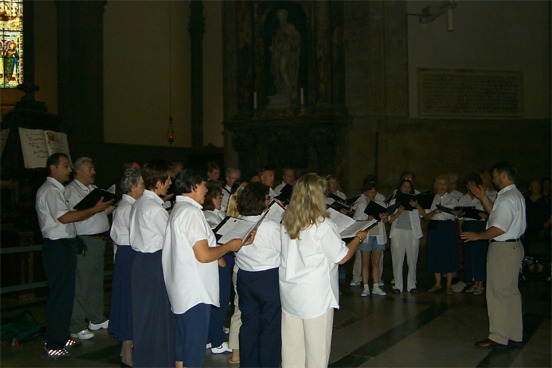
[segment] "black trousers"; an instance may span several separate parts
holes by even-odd
[[[75,289],[76,266],[77,262],[76,255],[70,244],[71,239],[62,239],[56,240],[44,239],[42,251],[42,256],[43,266],[47,280],[49,289],[48,299],[46,307],[46,340],[48,349],[62,349],[69,338],[69,329],[74,301]]]

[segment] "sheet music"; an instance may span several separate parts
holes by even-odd
[[[25,168],[45,168],[47,159],[51,153],[61,152],[67,154],[71,163],[66,133],[64,133],[34,129],[18,128],[19,130],[20,139]]]

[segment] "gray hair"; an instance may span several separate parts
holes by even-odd
[[[233,167],[228,167],[225,171],[225,176],[227,177],[231,175],[233,173],[238,172],[236,173],[240,173],[242,172],[238,169],[232,168]]]
[[[130,192],[133,187],[137,186],[141,179],[141,171],[137,169],[133,169],[131,168],[132,169],[127,169],[123,174],[123,176],[120,183],[120,188],[122,192],[126,194]]]
[[[75,172],[81,169],[84,164],[88,162],[93,163],[93,161],[91,158],[87,157],[79,157],[74,163],[73,167]]]

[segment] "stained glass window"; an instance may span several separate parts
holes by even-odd
[[[23,82],[23,0],[0,0],[0,49],[1,53],[0,64],[0,88],[14,88]]]

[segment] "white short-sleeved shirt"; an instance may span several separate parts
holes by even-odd
[[[423,237],[421,222],[421,218],[417,209],[412,210],[408,211],[405,210],[408,214],[410,221],[410,225],[416,239],[418,239]],[[397,220],[391,223],[389,238],[393,238],[396,232],[397,226]],[[389,206],[393,206],[396,202],[396,198],[394,198],[390,201]],[[404,215],[404,213],[400,216]]]
[[[445,193],[442,197],[437,194],[435,196],[429,211],[430,212],[436,209],[438,205],[453,209],[458,206],[458,200],[450,195],[449,193]],[[455,215],[444,212],[441,212],[434,215],[431,220],[443,221],[450,220],[454,220],[456,219]]]
[[[109,231],[109,222],[108,217],[105,211],[101,211],[86,219],[75,223],[76,230],[78,235],[91,235],[103,233]],[[86,186],[76,179],[75,179],[66,186],[65,191],[65,196],[72,209],[76,205],[85,197],[97,187],[93,185]]]
[[[169,214],[163,207],[163,200],[155,193],[149,190],[144,190],[143,194],[132,206],[130,213],[129,232],[130,230],[130,244],[135,251],[146,253],[154,253],[162,249],[163,245],[163,237],[166,230]]]
[[[219,287],[218,264],[216,260],[208,263],[200,263],[194,255],[193,247],[199,240],[207,240],[209,247],[217,247],[216,239],[202,212],[200,204],[186,196],[177,196],[176,201],[170,216],[164,240],[162,256],[162,262],[164,278],[173,313],[181,314],[198,304],[209,304],[219,307]]]
[[[272,220],[265,218],[258,228],[253,243],[247,246],[242,247],[236,254],[236,263],[239,269],[250,272],[261,271],[280,267],[280,262],[281,244],[280,233],[281,225]],[[256,216],[240,216],[241,219],[255,223],[260,219],[261,215]]]
[[[64,195],[64,186],[52,177],[48,177],[43,184],[38,190],[36,196],[36,204],[35,206],[42,235],[42,237],[53,240],[69,238],[75,238],[76,234],[74,223],[61,224],[58,219],[66,213],[70,211],[70,207]]]
[[[127,194],[123,194],[122,197],[113,213],[113,220],[110,232],[110,236],[114,243],[118,245],[130,245],[130,233],[129,228],[130,216],[130,212],[133,204],[136,200],[131,196]]]
[[[222,190],[222,194],[221,209],[225,211],[226,211],[227,207],[228,207],[229,199],[231,195],[231,190],[232,188],[227,185],[225,185]]]
[[[359,198],[355,203],[356,208],[353,217],[354,220],[359,221],[363,221],[368,220],[369,216],[366,214],[364,212],[370,201],[365,194],[361,194]],[[380,245],[385,245],[387,242],[387,236],[385,226],[383,222],[379,221],[377,225],[377,230],[376,235],[369,234],[369,236],[377,236],[377,243]],[[376,199],[375,202],[381,206],[385,208],[387,207],[384,202],[381,202]]]
[[[501,241],[520,238],[525,231],[526,227],[526,216],[525,201],[523,196],[514,184],[512,184],[498,191],[497,197],[495,201],[487,223],[487,228],[492,227],[500,228],[505,233],[497,237],[493,240]]]
[[[301,231],[298,239],[291,239],[283,225],[281,229],[282,248],[279,280],[282,309],[287,313],[299,318],[308,319],[315,318],[325,313],[331,308],[339,308],[338,263],[348,254],[348,248],[340,237],[335,224],[327,218],[320,223],[309,227]]]
[[[478,210],[484,211],[484,208],[482,204],[478,198],[474,197],[472,198],[469,193],[464,195],[460,198],[458,202],[458,206],[465,207],[473,207]],[[464,217],[463,220],[466,221],[484,221],[486,220],[480,219],[475,219]]]
[[[221,210],[217,209],[213,209],[215,210],[204,210],[203,213],[210,227],[213,229],[219,225],[225,217],[225,212]]]

